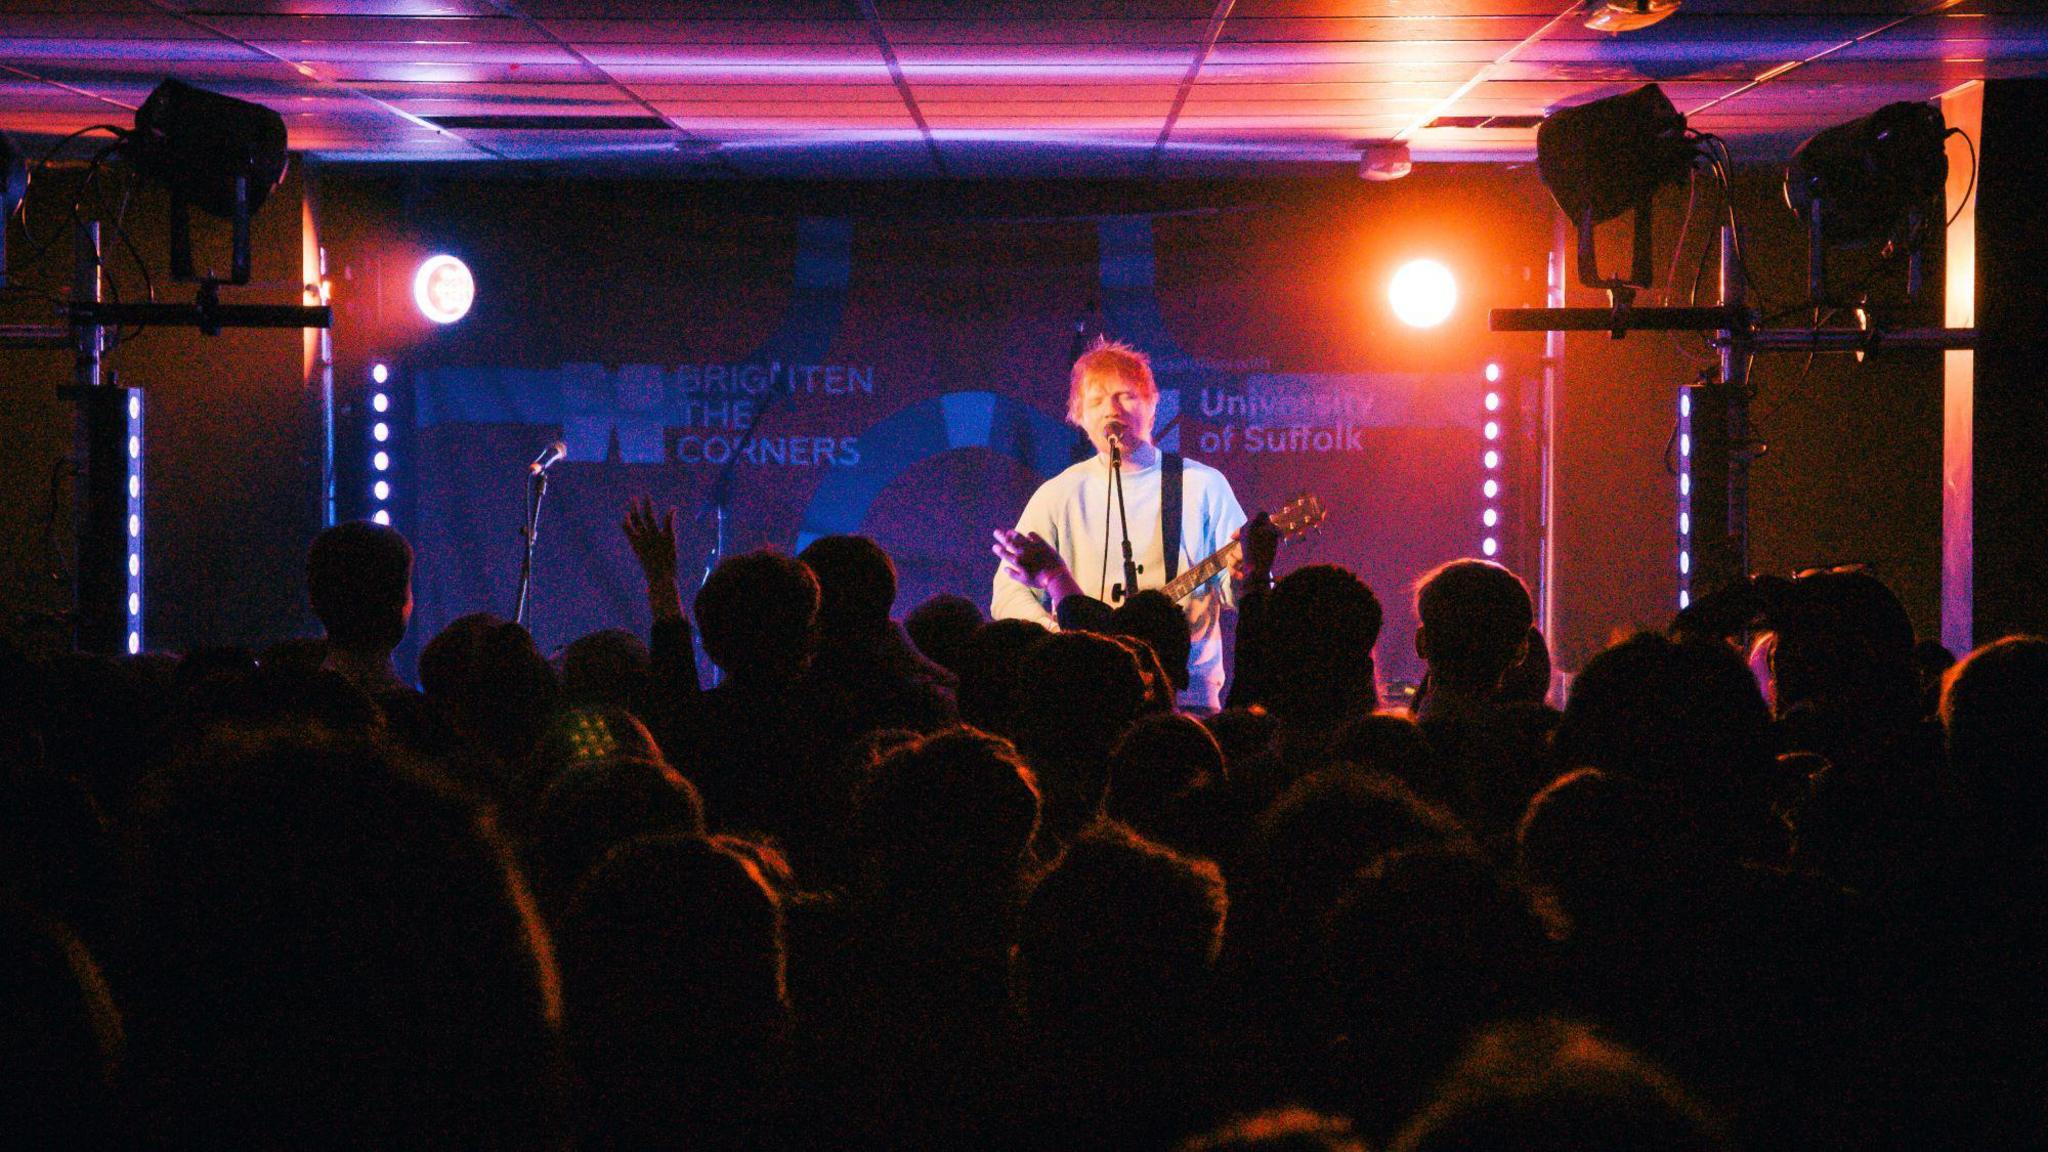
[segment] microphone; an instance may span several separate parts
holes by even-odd
[[[562,441],[556,441],[543,450],[528,467],[530,475],[539,476],[549,468],[566,457],[566,444]]]

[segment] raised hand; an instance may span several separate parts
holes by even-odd
[[[1047,593],[1056,604],[1067,595],[1079,593],[1079,587],[1064,561],[1055,549],[1037,533],[1020,533],[1012,530],[998,529],[991,534],[994,540],[991,550],[1001,563],[1004,573],[1024,585]]]
[[[680,594],[676,582],[676,562],[675,513],[673,509],[657,516],[651,498],[643,495],[630,500],[621,528],[639,563],[646,583],[650,608],[657,620],[682,617]]]

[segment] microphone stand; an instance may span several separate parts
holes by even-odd
[[[541,505],[548,486],[548,471],[540,467],[531,473],[522,532],[523,547],[515,612],[515,623],[525,626],[532,574],[532,567]]]
[[[1124,582],[1112,587],[1111,594],[1112,602],[1126,600],[1137,591],[1136,584],[1140,568],[1134,561],[1132,546],[1128,531],[1128,520],[1121,477],[1121,437],[1113,436],[1109,438],[1111,452],[1111,486],[1116,502],[1121,535],[1122,558]]]

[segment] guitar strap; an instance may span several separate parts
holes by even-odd
[[[1165,580],[1170,583],[1179,573],[1183,520],[1183,458],[1179,453],[1167,452],[1162,454],[1161,496],[1162,534],[1165,558]]]

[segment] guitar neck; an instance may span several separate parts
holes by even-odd
[[[1162,588],[1166,595],[1177,603],[1186,599],[1199,586],[1237,563],[1242,554],[1241,542],[1234,540],[1198,564],[1182,573]]]

